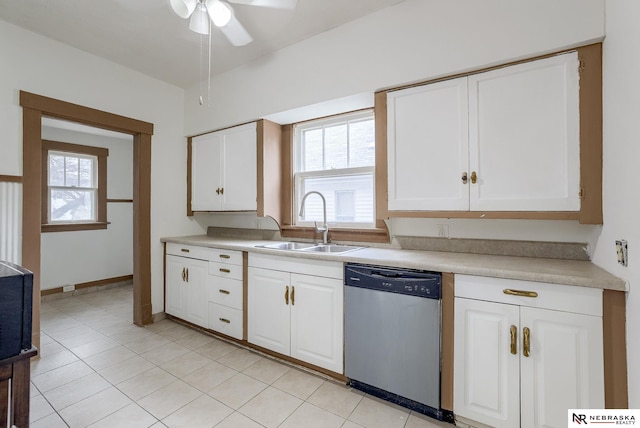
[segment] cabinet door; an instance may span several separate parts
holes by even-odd
[[[286,355],[290,354],[290,304],[289,293],[284,297],[288,286],[290,291],[290,273],[250,267],[248,267],[248,342],[277,352]]]
[[[468,116],[467,81],[466,77],[428,85],[392,92],[387,95],[388,156],[388,210],[465,210],[469,209],[468,194],[468,185],[462,181],[463,172],[468,172]]]
[[[469,89],[470,170],[477,173],[477,184],[470,184],[470,210],[485,211],[576,211],[580,209],[579,188],[579,123],[578,60],[575,52],[546,59],[524,63],[470,76]]]
[[[301,360],[327,369],[339,373],[343,373],[343,281],[335,279],[296,274],[291,274],[291,283],[293,288],[291,300],[291,356]]]
[[[223,150],[222,177],[223,194],[221,196],[221,209],[229,211],[248,210],[257,210],[257,146],[256,123],[251,123],[246,125],[233,128],[225,131]]]
[[[185,302],[183,293],[183,289],[185,286],[185,282],[183,278],[183,273],[186,268],[184,264],[185,258],[170,255],[166,255],[165,285],[166,283],[165,311],[166,313],[180,318],[184,318],[185,312]]]
[[[223,135],[220,131],[192,138],[192,170],[191,175],[192,197],[191,203],[193,211],[212,211],[219,210],[221,201],[220,196],[216,193],[216,189],[221,188],[221,172],[220,168],[222,161],[221,157],[223,140]]]
[[[187,270],[184,290],[185,296],[185,312],[184,319],[197,325],[204,327],[208,327],[208,310],[206,290],[206,284],[208,272],[208,262],[200,260],[187,259],[186,268]]]
[[[519,306],[502,304],[462,298],[455,298],[454,375],[454,414],[494,427],[519,427],[520,423],[519,348],[516,341],[515,354],[511,352],[511,326],[518,332],[519,320]]]
[[[521,307],[521,329],[530,328],[530,350],[529,357],[521,356],[521,386],[522,406],[521,411],[522,427],[566,427],[567,410],[573,408],[604,408],[604,383],[603,362],[602,317],[591,316],[541,309]]]

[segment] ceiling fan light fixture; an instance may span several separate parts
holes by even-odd
[[[205,35],[209,34],[209,17],[206,6],[202,3],[198,2],[191,16],[189,25],[189,29],[197,33]]]
[[[230,21],[232,17],[232,11],[228,5],[224,3],[219,0],[207,0],[206,7],[210,17],[216,27],[223,27],[227,25]]]

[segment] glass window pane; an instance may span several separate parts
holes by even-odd
[[[79,187],[87,187],[89,188],[96,187],[93,182],[94,180],[94,159],[90,158],[79,158]]]
[[[70,187],[78,187],[78,171],[79,163],[77,157],[70,157],[66,156],[65,159],[65,186]]]
[[[349,123],[349,167],[375,166],[375,129],[373,120],[363,120]]]
[[[49,157],[48,167],[49,185],[54,186],[64,186],[64,177],[65,159],[63,155],[50,154]]]
[[[95,190],[75,190],[51,189],[50,194],[50,221],[54,222],[61,221],[95,221]]]
[[[346,221],[358,223],[374,223],[374,180],[372,174],[351,175],[327,177],[312,177],[302,180],[301,187],[301,196],[305,193],[313,190],[318,191],[324,195],[327,203],[327,222],[334,222]],[[302,221],[315,221],[322,222],[323,218],[321,197],[311,194],[306,200],[303,216],[298,219]],[[341,220],[342,215],[350,216],[351,220]],[[347,202],[353,206],[347,209]],[[352,203],[348,202],[347,198],[352,198]],[[352,196],[347,196],[348,192]]]
[[[348,136],[346,123],[334,126],[326,127],[325,130],[325,169],[331,169],[346,168],[348,165],[347,140]]]
[[[323,129],[314,129],[312,130],[304,131],[302,135],[302,149],[303,161],[301,166],[303,171],[315,171],[323,169],[323,152],[322,141]]]

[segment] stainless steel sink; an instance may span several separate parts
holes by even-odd
[[[299,250],[313,247],[317,244],[310,243],[292,242],[279,242],[272,244],[260,245],[259,247],[282,250]]]
[[[357,250],[364,247],[338,244],[319,244],[295,242],[278,242],[278,243],[259,245],[256,247],[280,250],[291,251],[317,252],[326,253],[342,253]]]
[[[334,253],[342,253],[357,250],[363,248],[361,247],[348,245],[334,244],[322,244],[303,249],[303,251],[313,252]]]

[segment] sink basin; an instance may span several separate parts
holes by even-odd
[[[256,247],[280,250],[293,251],[317,252],[328,253],[342,253],[363,248],[364,247],[338,244],[319,244],[296,242],[278,242],[271,244],[259,245]]]
[[[285,250],[298,250],[310,248],[315,246],[316,244],[311,243],[291,242],[279,242],[272,244],[260,245],[260,247],[272,249]]]
[[[321,244],[323,245],[318,245],[309,247],[304,249],[303,251],[315,252],[334,253],[342,253],[357,250],[363,247],[356,246],[336,244],[325,244],[327,245]]]

